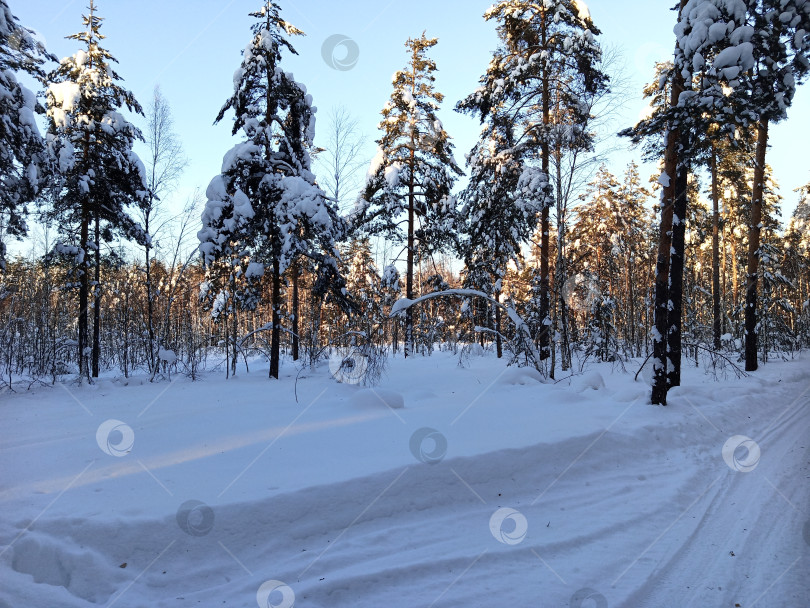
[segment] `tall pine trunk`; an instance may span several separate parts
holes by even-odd
[[[229,328],[227,315],[228,305],[230,305],[226,303],[225,313],[225,317],[223,319],[222,326],[224,335],[225,355],[225,361],[226,379],[230,378],[230,354],[229,356],[230,349]]]
[[[299,281],[299,266],[297,261],[293,263],[291,271],[292,277],[292,355],[293,361],[298,361],[299,357]]]
[[[233,306],[231,317],[233,346],[231,356],[231,375],[235,377],[237,368],[238,356],[238,320],[236,302],[235,296],[234,295]]]
[[[757,342],[757,301],[759,253],[765,173],[765,163],[768,135],[768,119],[764,118],[757,126],[757,140],[755,160],[753,191],[750,223],[749,227],[745,313],[745,371],[756,371],[758,367],[757,354],[758,347]]]
[[[635,356],[639,356],[638,348],[636,340],[635,305],[635,296],[632,278],[632,272],[634,265],[632,255],[628,255],[627,261],[626,278],[626,296],[628,299],[628,326],[630,341],[630,352]]]
[[[415,139],[412,133],[411,141],[410,162],[409,191],[408,194],[408,223],[407,246],[406,291],[406,297],[410,300],[414,299],[413,285],[414,271],[414,242],[415,216],[414,201],[415,191],[414,178],[415,156]],[[413,335],[413,306],[406,309],[405,329],[404,354],[406,358],[412,355],[414,346]]]
[[[315,362],[316,356],[320,349],[321,306],[319,300],[315,295],[314,289],[310,291],[310,296],[309,300],[310,306],[309,353],[310,364]]]
[[[495,321],[496,343],[496,348],[497,358],[502,358],[503,354],[501,332],[501,310],[499,306],[495,305],[493,307],[495,311]],[[494,298],[497,304],[500,300],[500,291],[496,291],[494,294]]]
[[[549,206],[545,203],[541,211],[540,225],[541,229],[540,274],[540,289],[539,314],[541,325],[539,331],[539,346],[541,359],[547,359],[550,354],[550,341],[548,320],[550,309],[550,302],[549,255],[550,249],[549,236]],[[542,120],[545,130],[551,124],[550,75],[546,67],[542,77]],[[541,146],[541,168],[547,178],[550,174],[550,145],[547,136],[543,136]],[[546,19],[548,15],[544,12],[541,33],[541,47],[546,49],[547,43]]]
[[[566,215],[563,203],[561,167],[562,163],[558,150],[556,165],[556,181],[557,231],[557,241],[555,267],[555,290],[557,307],[555,328],[559,330],[559,339],[561,370],[566,371],[570,368],[572,356],[570,346],[567,309],[565,299],[564,288],[567,277],[567,271],[565,267],[564,252],[566,237]],[[552,375],[554,367],[552,362]]]
[[[721,328],[720,271],[719,238],[719,189],[717,167],[717,150],[712,144],[711,187],[713,206],[712,231],[712,293],[713,315],[713,343],[716,350],[721,349]]]
[[[82,252],[81,271],[79,291],[78,341],[79,361],[79,374],[82,382],[85,378],[90,379],[90,368],[87,353],[89,345],[89,331],[88,324],[89,302],[89,228],[91,216],[91,202],[88,195],[82,198],[80,237],[80,245]],[[88,161],[90,142],[89,136],[86,132],[83,139],[83,162],[85,167]],[[92,15],[92,1],[91,3],[91,17]]]
[[[89,363],[87,355],[87,350],[89,345],[88,322],[89,296],[89,225],[90,221],[88,203],[85,199],[82,203],[82,214],[80,232],[80,242],[83,256],[80,266],[79,297],[78,334],[79,375],[82,380],[89,379]]]
[[[653,333],[653,360],[654,370],[651,403],[657,405],[666,405],[667,389],[667,352],[666,343],[669,289],[668,288],[674,200],[674,176],[663,190],[661,203],[659,229],[660,230],[655,273],[655,283]],[[671,131],[668,135],[668,142],[665,160],[664,174],[668,176],[677,163],[675,139],[677,134]]]
[[[667,342],[668,360],[667,377],[668,387],[680,386],[682,353],[682,313],[686,218],[688,202],[687,198],[688,176],[688,166],[681,161],[676,169],[675,188],[675,197],[673,209],[672,240],[672,246],[670,258],[670,270],[667,324]],[[689,140],[681,130],[679,148],[683,150],[689,149]]]
[[[101,299],[100,268],[100,219],[98,214],[98,210],[96,210],[94,221],[94,243],[95,247],[94,268],[94,282],[93,329],[92,360],[92,376],[95,378],[99,376],[100,368],[100,321]]]
[[[668,388],[667,367],[668,363],[667,342],[670,296],[669,292],[670,262],[673,233],[673,219],[676,195],[676,180],[678,168],[678,147],[681,138],[679,129],[670,129],[666,136],[666,146],[664,162],[664,174],[666,178],[662,194],[659,230],[659,244],[657,254],[655,277],[654,325],[653,338],[653,358],[654,372],[651,396],[651,403],[655,405],[666,405]],[[679,70],[675,70],[671,91],[671,106],[675,107],[684,88],[683,78]],[[683,10],[687,0],[680,0],[680,9]]]
[[[279,379],[280,357],[280,333],[281,325],[280,318],[281,296],[281,280],[280,261],[276,258],[273,262],[272,291],[272,316],[271,349],[269,377]]]

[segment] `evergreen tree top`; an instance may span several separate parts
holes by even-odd
[[[202,218],[203,228],[197,233],[204,262],[209,265],[225,257],[268,263],[272,260],[282,272],[301,255],[317,262],[323,277],[336,277],[337,256],[336,244],[345,231],[345,224],[339,216],[334,202],[328,199],[318,185],[310,169],[316,110],[306,88],[281,68],[282,50],[295,51],[284,36],[303,33],[282,19],[277,3],[266,0],[260,10],[250,13],[257,21],[251,25],[251,40],[243,52],[240,66],[233,75],[234,92],[221,108],[215,122],[219,122],[230,109],[234,112],[233,134],[241,133],[241,141],[224,155],[221,173],[213,178],[206,193],[208,199]]]
[[[103,240],[111,240],[113,230],[144,245],[149,242],[148,234],[124,211],[128,205],[143,203],[148,197],[144,165],[132,149],[135,141],[143,139],[141,132],[120,113],[123,106],[140,115],[143,110],[132,93],[118,83],[123,79],[109,66],[117,61],[108,51],[100,46],[102,20],[96,13],[96,4],[91,1],[88,14],[83,17],[85,31],[66,37],[81,42],[83,46],[74,55],[64,58],[48,78],[50,83],[47,90],[47,113],[49,121],[48,144],[58,162],[62,177],[61,187],[66,191],[52,210],[52,215],[68,225],[78,220],[88,209],[106,224],[102,232]]]
[[[304,32],[283,19],[280,14],[280,8],[275,1],[266,0],[260,10],[250,13],[257,21],[251,25],[252,39],[244,50],[241,65],[233,75],[234,93],[223,105],[214,122],[220,122],[228,110],[234,110],[235,119],[232,134],[245,127],[248,136],[255,119],[267,123],[284,121],[277,114],[291,109],[295,110],[292,99],[306,96],[306,103],[311,106],[311,100],[302,84],[295,82],[292,74],[286,73],[279,67],[284,49],[293,54],[298,54],[286,36],[304,35]]]
[[[396,71],[391,83],[396,87],[410,87],[410,92],[417,102],[428,99],[427,104],[435,110],[444,98],[443,94],[436,91],[433,86],[435,79],[434,72],[438,69],[434,60],[427,56],[428,51],[438,43],[438,38],[427,38],[425,31],[419,38],[409,38],[404,45],[411,55],[411,60],[407,70]]]
[[[486,20],[496,20],[500,45],[493,55],[486,72],[479,80],[481,86],[456,105],[457,111],[479,116],[482,123],[489,120],[507,122],[515,127],[514,154],[523,160],[534,160],[552,144],[570,149],[589,149],[593,144],[593,134],[584,127],[590,118],[591,108],[588,100],[608,89],[609,77],[599,68],[602,56],[596,37],[600,32],[594,25],[584,4],[570,0],[501,0],[485,13]]]
[[[459,110],[480,113],[482,120],[495,108],[507,101],[517,106],[529,107],[532,100],[542,93],[542,88],[534,85],[539,79],[550,83],[572,78],[575,73],[587,93],[606,88],[609,77],[596,68],[601,56],[601,50],[595,38],[602,32],[593,24],[586,6],[577,0],[501,0],[485,13],[485,19],[498,21],[497,30],[501,45],[494,55],[477,91],[458,104]],[[571,87],[558,87],[558,93],[567,106],[584,113],[585,108],[578,108],[578,95]]]
[[[258,19],[259,23],[253,25],[252,28],[253,33],[257,33],[262,30],[268,31],[272,31],[271,24],[276,29],[285,31],[289,35],[305,35],[304,32],[285,20],[281,18],[280,13],[281,9],[277,3],[271,0],[267,0],[260,10],[248,14]],[[292,53],[298,54],[287,41],[279,37],[278,43],[286,46]]]
[[[95,12],[96,8],[94,1],[90,0],[87,10],[89,11],[87,15],[83,15],[83,23],[87,28],[84,32],[80,32],[75,34],[69,35],[65,38],[83,41],[87,43],[89,47],[96,45],[98,40],[102,40],[106,37],[100,33],[100,29],[103,18],[99,17]]]
[[[57,124],[70,120],[71,116],[85,115],[92,118],[80,119],[76,126],[94,132],[99,124],[106,132],[129,131],[134,139],[142,139],[141,132],[115,111],[125,106],[129,111],[142,115],[143,111],[133,94],[119,84],[124,79],[110,66],[118,60],[106,49],[99,44],[105,38],[100,31],[103,19],[97,15],[95,3],[91,0],[88,14],[83,16],[84,31],[70,35],[65,38],[82,42],[85,46],[71,56],[62,59],[58,68],[49,75],[48,101],[49,111]]]
[[[358,200],[351,219],[354,224],[372,233],[383,234],[394,240],[405,239],[399,216],[410,209],[421,225],[414,230],[414,237],[425,253],[448,247],[454,237],[451,227],[456,202],[451,193],[455,178],[463,173],[454,158],[451,139],[437,115],[443,95],[434,89],[436,64],[427,54],[438,42],[438,38],[429,38],[424,31],[419,38],[409,38],[405,44],[409,60],[405,68],[396,72],[392,78],[393,90],[390,98],[383,108],[378,152],[370,165],[365,189]]]

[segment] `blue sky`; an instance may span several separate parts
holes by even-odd
[[[285,69],[306,85],[319,109],[322,127],[330,108],[342,104],[357,118],[368,139],[366,157],[373,157],[380,111],[391,93],[391,75],[406,64],[404,41],[423,32],[440,39],[432,55],[438,64],[437,87],[446,97],[440,116],[456,145],[456,156],[460,164],[479,132],[476,121],[451,110],[457,101],[474,90],[496,44],[494,26],[481,18],[492,0],[358,0],[342,2],[319,0],[280,1],[283,16],[308,34],[292,41],[300,56],[288,58]],[[191,162],[176,196],[176,205],[198,186],[203,189],[220,168],[223,154],[234,144],[229,115],[217,126],[211,125],[219,109],[232,90],[232,76],[240,61],[240,53],[250,38],[248,13],[261,5],[260,0],[137,0],[97,0],[107,47],[119,61],[118,71],[144,106],[158,83],[173,109],[177,130]],[[588,0],[593,21],[602,31],[602,44],[621,47],[636,96],[630,100],[615,127],[632,126],[642,110],[641,87],[650,77],[653,63],[671,56],[675,14],[663,3],[644,0]],[[785,199],[784,218],[792,211],[798,196],[791,190],[810,181],[807,159],[799,152],[810,135],[810,86],[801,86],[787,122],[773,127],[768,158]],[[73,53],[79,47],[63,37],[81,29],[81,14],[86,11],[86,0],[8,0],[12,10],[24,25],[35,30],[59,58]],[[334,70],[322,59],[321,48],[325,40],[336,33],[356,41],[360,56],[352,70]],[[640,151],[619,151],[607,163],[613,172],[620,175],[629,160],[640,160]],[[656,169],[652,166],[641,167],[644,179]]]

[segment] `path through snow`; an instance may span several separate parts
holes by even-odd
[[[541,606],[778,608],[810,605],[810,453],[810,358],[770,364],[749,378],[713,382],[699,370],[689,370],[665,409],[647,405],[647,388],[627,374],[596,366],[605,382],[542,384],[487,357],[474,359],[468,369],[457,368],[454,357],[439,355],[407,361],[394,359],[380,395],[406,407],[390,409],[356,387],[334,383],[324,366],[299,381],[296,404],[293,373],[274,384],[260,371],[228,381],[212,376],[194,384],[182,379],[172,384],[102,382],[93,387],[58,387],[2,397],[0,568],[0,608],[92,607],[257,606],[257,590],[267,606],[319,607]],[[134,444],[119,457],[102,452],[95,438],[100,425],[111,418],[127,425],[111,432],[108,452],[127,441],[121,429],[132,428]],[[735,450],[743,438],[723,447],[735,435],[755,441]]]

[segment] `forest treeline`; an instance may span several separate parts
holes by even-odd
[[[0,237],[24,237],[33,216],[49,229],[44,255],[7,259],[0,244],[0,363],[3,380],[55,381],[66,374],[89,380],[106,368],[158,377],[220,367],[229,375],[258,352],[266,355],[276,379],[284,356],[311,365],[342,346],[347,366],[362,357],[367,383],[377,380],[388,352],[429,355],[436,348],[451,349],[463,358],[484,347],[550,375],[576,373],[589,359],[623,364],[632,358],[651,360],[654,403],[666,403],[666,389],[679,383],[682,359],[753,371],[757,362],[810,347],[810,184],[793,194],[799,200],[792,217],[781,220],[782,197],[766,162],[767,124],[784,119],[797,85],[810,70],[810,3],[797,0],[681,1],[674,61],[659,65],[644,93],[650,104],[650,116],[622,132],[661,165],[660,176],[644,184],[634,163],[615,176],[595,149],[614,94],[610,58],[598,44],[599,31],[582,2],[502,0],[486,12],[501,41],[476,90],[454,107],[480,120],[482,134],[461,168],[454,159],[452,140],[437,115],[445,98],[436,88],[431,50],[439,41],[424,34],[406,41],[406,66],[393,76],[391,97],[382,111],[378,151],[361,192],[352,192],[359,146],[350,118],[334,114],[328,148],[316,148],[311,95],[281,67],[299,30],[282,18],[278,3],[266,0],[254,14],[250,41],[217,121],[232,119],[237,145],[224,152],[223,167],[205,191],[201,228],[191,221],[196,207],[189,205],[169,236],[163,203],[186,164],[166,100],[158,90],[145,111],[121,84],[112,55],[102,47],[101,20],[91,0],[74,55],[45,70],[55,60],[0,0],[1,136]],[[38,98],[16,80],[24,71],[43,85]],[[446,296],[391,311],[398,299],[413,301],[438,291]],[[145,115],[143,131],[123,117],[122,110]],[[136,141],[144,141],[150,155],[142,161],[132,151]],[[48,130],[41,136],[35,118],[43,114]]]

